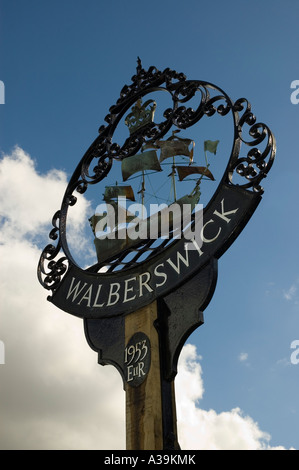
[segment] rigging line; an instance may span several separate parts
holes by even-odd
[[[151,180],[147,174],[147,179],[149,182],[151,188],[154,194],[153,198],[154,196],[156,199],[157,200],[158,200],[158,196],[157,198],[156,193],[151,182]],[[159,189],[158,190],[159,192]]]
[[[151,198],[154,197],[157,201],[158,202],[160,201],[158,200],[166,201],[164,202],[169,202],[169,197],[168,199],[160,197],[158,197],[155,195],[148,193],[147,195],[151,197],[145,201],[147,202],[145,203],[148,203]]]
[[[165,184],[165,182],[163,182],[159,188],[155,191],[153,187],[150,179],[148,178],[152,189],[154,194],[147,193],[147,195],[152,197],[156,198],[157,202],[159,199],[169,202],[167,201],[171,198],[166,199],[162,197],[156,195],[156,193],[160,191],[160,190]],[[144,202],[148,203],[150,199],[148,199]]]
[[[149,175],[157,173],[156,171],[153,171],[149,173],[145,170],[144,173],[145,175]],[[140,176],[140,175],[138,175],[134,177],[131,177],[127,180],[130,181],[141,177]]]
[[[173,163],[171,177],[172,175],[172,181],[174,197],[174,198],[175,203],[177,198],[176,191],[176,187],[175,176],[176,172],[175,171],[176,167],[175,156],[173,156]]]
[[[165,163],[160,163],[161,166],[172,166],[173,164],[174,163],[170,163],[164,162]],[[177,162],[178,161],[174,162],[177,164],[175,165],[184,165],[187,163],[184,161],[179,161]],[[197,162],[193,161],[192,164],[196,163]],[[189,160],[189,157],[185,157],[186,159],[188,158]],[[183,157],[182,155],[181,158]]]
[[[173,190],[172,191],[172,186],[170,182],[169,196],[168,194],[168,197],[167,202],[171,203],[171,194]]]
[[[210,179],[206,177],[201,177],[203,178],[194,178],[184,179],[184,182],[197,181],[199,180],[204,181],[211,181]]]
[[[153,192],[153,194],[151,196],[155,198],[158,203],[158,199],[163,199],[156,195],[158,194],[155,193],[159,192],[159,191],[164,185],[164,183],[162,183],[162,184],[157,190],[156,192],[155,189],[153,187],[151,180],[147,174],[147,178],[149,182],[151,188]],[[150,195],[149,192],[148,195]]]

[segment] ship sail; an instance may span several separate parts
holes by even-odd
[[[122,173],[123,181],[125,181],[129,178],[134,174],[139,172],[143,172],[147,170],[162,171],[157,155],[156,150],[152,150],[144,152],[128,157],[122,160]]]
[[[155,141],[156,146],[161,149],[160,160],[159,158],[160,163],[166,159],[172,157],[179,156],[185,156],[189,157],[191,163],[193,161],[193,157],[195,142],[191,139],[185,138],[181,138],[175,135],[178,131],[173,131],[172,136],[168,139],[164,141]],[[191,149],[189,149],[191,143],[192,145]]]
[[[133,190],[131,186],[122,186],[116,185],[114,186],[106,186],[105,189],[104,197],[104,201],[110,201],[114,199],[122,198],[123,197],[130,200],[135,201],[135,198]]]
[[[184,166],[180,165],[182,166],[176,166],[176,170],[178,174],[179,180],[179,181],[183,181],[186,177],[191,175],[198,174],[205,176],[214,181],[215,181],[215,179],[213,175],[207,167],[197,166]]]

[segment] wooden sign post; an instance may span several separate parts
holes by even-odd
[[[125,320],[125,339],[127,346],[131,341],[131,344],[125,348],[125,371],[127,380],[125,385],[126,397],[126,446],[127,450],[132,450],[137,449],[144,450],[148,449],[153,450],[159,450],[163,449],[163,432],[162,413],[161,380],[159,342],[158,333],[154,325],[157,320],[157,301],[127,316]],[[144,370],[144,361],[150,354],[150,361],[147,366],[148,370]],[[134,383],[135,378],[143,380],[140,385]],[[131,338],[142,339],[133,343]],[[138,338],[138,333],[142,335]]]
[[[199,272],[199,273],[174,292],[160,299],[125,316],[115,317],[111,319],[85,319],[85,334],[90,347],[98,352],[99,363],[103,365],[112,364],[118,369],[122,376],[126,395],[126,440],[127,450],[178,450],[179,446],[177,429],[174,381],[177,373],[177,365],[180,352],[188,336],[198,327],[203,324],[203,311],[212,297],[216,285],[217,273],[217,262],[213,260]]]
[[[85,333],[88,343],[98,354],[98,362],[102,365],[111,364],[117,368],[122,377],[126,394],[126,429],[128,450],[179,450],[177,431],[174,383],[180,351],[189,335],[203,323],[203,313],[212,298],[216,284],[218,261],[242,231],[261,201],[263,190],[261,183],[273,165],[276,148],[274,136],[266,124],[257,123],[249,102],[243,98],[233,102],[227,94],[214,84],[198,80],[187,80],[186,76],[168,68],[161,72],[154,67],[144,70],[138,57],[137,73],[132,77],[132,83],[123,87],[115,105],[111,106],[97,137],[78,164],[67,186],[60,209],[53,215],[50,239],[57,244],[48,244],[42,252],[38,267],[38,278],[43,287],[52,293],[47,299],[59,308],[84,320]],[[100,184],[99,191],[107,208],[106,212],[96,211],[89,221],[93,232],[97,263],[84,269],[75,262],[69,247],[67,218],[79,194],[86,194],[89,187]],[[208,162],[207,153],[215,154],[220,140],[202,142],[204,157],[199,164],[194,164],[194,148],[198,132],[193,136],[183,134],[204,118],[209,119],[214,115],[231,117],[233,142],[224,173],[205,207],[198,205],[206,184],[215,183],[213,165],[217,167],[217,158],[212,165]],[[165,211],[161,209],[147,217],[146,196],[146,181],[149,171],[155,180],[151,186],[165,186],[165,181],[156,184],[156,178],[166,178],[171,184],[173,199],[167,208],[170,235],[165,237],[163,222]],[[142,216],[138,218],[121,203],[120,198],[134,202],[136,193],[141,196]],[[166,110],[151,97],[161,91],[167,95],[171,104]],[[116,143],[115,131],[122,119],[127,127],[123,141]],[[139,173],[141,185],[133,189],[135,177]],[[185,190],[180,194],[177,185],[183,182]],[[117,174],[122,178],[121,184],[114,182]],[[220,158],[225,158],[225,151],[222,147]],[[189,211],[189,220],[184,211],[185,205]],[[159,112],[155,123],[156,107]],[[175,158],[186,159],[179,162]]]

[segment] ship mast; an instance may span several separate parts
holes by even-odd
[[[172,184],[174,197],[174,201],[175,203],[177,199],[176,188],[176,183],[175,179],[176,171],[175,156],[173,156],[173,161],[171,177],[172,177]]]
[[[145,176],[144,169],[142,169],[142,175],[141,188],[138,194],[141,194],[142,213],[142,220],[144,217],[144,202],[145,184]]]

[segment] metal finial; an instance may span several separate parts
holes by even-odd
[[[137,60],[137,74],[138,74],[140,73],[142,69],[142,65],[140,57],[138,55]]]

